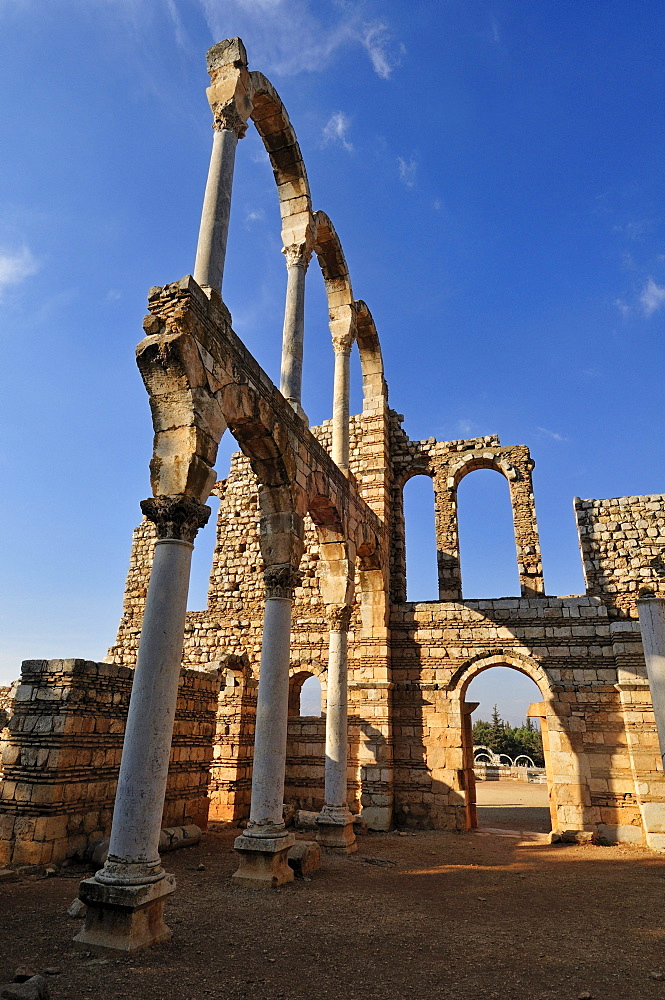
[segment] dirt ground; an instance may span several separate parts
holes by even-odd
[[[551,822],[548,801],[548,785],[514,781],[482,781],[476,780],[476,795],[479,826],[519,830],[526,830],[545,833],[551,830]]]
[[[0,878],[0,983],[9,982],[18,966],[61,969],[48,980],[52,1000],[127,998],[134,1000],[238,1000],[246,997],[255,1000],[400,1000],[405,997],[486,1000],[567,1000],[589,995],[596,1000],[665,1000],[665,981],[651,977],[665,970],[665,857],[633,848],[535,844],[514,836],[434,832],[371,834],[360,838],[358,853],[349,857],[326,856],[321,871],[278,890],[257,892],[234,886],[228,878],[237,866],[232,848],[234,831],[207,835],[201,845],[165,856],[165,867],[177,875],[178,889],[166,912],[174,939],[130,958],[105,960],[74,952],[71,940],[80,924],[65,915],[84,869],[65,868],[50,878],[27,875]]]

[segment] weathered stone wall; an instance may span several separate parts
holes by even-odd
[[[3,749],[4,779],[0,785],[0,863],[44,863],[82,854],[89,844],[109,834],[133,671],[123,666],[79,660],[24,661],[8,738]],[[185,670],[181,677],[163,822],[164,826],[179,825],[186,821],[206,826],[208,806],[208,770],[210,765],[219,679],[217,675]]]
[[[608,608],[611,617],[637,617],[636,600],[641,590],[648,590],[658,597],[665,597],[665,495],[648,495],[599,500],[574,500],[587,593],[602,597]]]

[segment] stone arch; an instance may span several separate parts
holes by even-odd
[[[263,142],[270,159],[278,191],[284,245],[301,244],[312,229],[312,212],[310,191],[305,167],[295,132],[291,124],[286,110],[276,90],[262,73],[253,71],[249,74],[253,89],[251,117]]]
[[[493,667],[508,667],[519,671],[535,683],[541,695],[541,729],[548,787],[550,816],[553,830],[557,827],[557,798],[567,801],[560,785],[569,782],[555,774],[550,755],[548,719],[556,719],[556,692],[546,672],[532,656],[517,650],[497,649],[493,651],[483,651],[471,657],[456,670],[450,679],[447,690],[451,693],[453,704],[453,717],[458,716],[461,737],[464,779],[462,784],[465,794],[465,829],[477,828],[476,793],[473,754],[472,713],[475,703],[466,703],[466,693],[472,680],[481,673]],[[579,769],[570,753],[571,759],[568,763],[568,770],[571,774]]]
[[[549,701],[553,699],[555,694],[553,686],[546,672],[534,658],[527,654],[512,650],[496,649],[498,650],[481,652],[470,658],[455,671],[450,680],[447,689],[451,692],[457,692],[463,700],[470,682],[480,673],[492,667],[501,666],[512,667],[529,677],[538,687],[544,700]]]
[[[365,302],[358,299],[355,303],[356,321],[356,337],[360,358],[362,375],[363,395],[363,413],[368,416],[381,414],[388,400],[388,389],[384,374],[384,369],[381,349],[377,330],[371,313]]]
[[[531,474],[535,464],[524,445],[498,449],[479,449],[468,452],[462,457],[455,455],[438,461],[434,468],[437,520],[437,539],[439,582],[439,599],[443,601],[462,601],[458,522],[457,493],[460,482],[470,473],[479,469],[490,469],[502,475],[508,482],[515,540],[517,565],[522,598],[545,594]]]

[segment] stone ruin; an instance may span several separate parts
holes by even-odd
[[[327,214],[314,210],[297,139],[278,94],[262,74],[249,71],[242,41],[231,38],[207,53],[214,140],[194,275],[151,291],[137,359],[150,399],[155,436],[151,468],[152,497],[142,503],[144,518],[134,533],[123,615],[115,642],[103,664],[76,660],[25,661],[16,692],[1,691],[0,710],[12,715],[4,734],[0,797],[0,864],[45,863],[83,855],[111,833],[108,857],[101,871],[80,885],[89,916],[77,940],[83,947],[131,951],[169,936],[161,911],[175,883],[160,865],[159,830],[183,824],[239,826],[237,882],[253,887],[276,886],[293,877],[285,859],[294,837],[284,824],[284,804],[318,812],[318,843],[345,854],[355,849],[354,820],[376,831],[398,826],[464,831],[476,825],[470,706],[464,696],[472,678],[493,665],[511,666],[534,679],[542,696],[529,713],[541,720],[553,830],[578,839],[601,838],[665,850],[665,789],[658,731],[665,714],[662,655],[665,632],[665,495],[574,501],[587,591],[579,597],[545,595],[529,449],[490,437],[452,441],[409,441],[401,415],[390,409],[379,340],[368,306],[355,298],[340,241]],[[280,202],[287,285],[280,391],[234,333],[221,290],[236,144],[252,121],[272,161]],[[462,600],[456,497],[461,479],[480,468],[495,470],[509,481],[521,595],[497,600]],[[310,429],[301,405],[305,273],[315,255],[325,280],[335,361],[333,417]],[[429,476],[434,484],[439,601],[407,603],[403,487],[413,475]],[[185,613],[191,550],[211,493],[221,498],[207,610]],[[300,716],[301,684],[312,674],[320,679],[325,709],[321,719]],[[227,427],[239,445],[228,478],[220,483],[213,471],[219,442]],[[355,343],[362,367],[363,413],[349,415],[349,365]]]

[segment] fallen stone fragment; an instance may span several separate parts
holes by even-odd
[[[17,982],[4,986],[0,992],[0,997],[3,1000],[49,1000],[49,993],[46,981],[42,976],[36,975],[22,982]]]
[[[579,994],[578,999],[579,1000],[593,1000],[592,995],[590,992],[584,992]]]
[[[321,854],[319,846],[316,842],[310,841],[297,841],[289,850],[287,856],[289,866],[293,869],[296,876],[301,878],[317,870],[321,867]]]
[[[649,974],[650,978],[657,981],[665,981],[665,974],[661,971],[651,971]]]
[[[295,815],[294,824],[297,829],[308,830],[318,830],[317,819],[320,813],[299,809]]]
[[[77,897],[71,903],[67,910],[67,914],[70,918],[79,919],[84,918],[87,912],[87,906]]]
[[[54,976],[62,974],[62,969],[59,967],[48,967],[43,970],[43,974],[47,976]]]
[[[36,971],[25,966],[19,966],[15,971],[13,982],[17,983],[26,981],[31,978],[37,975]]]

